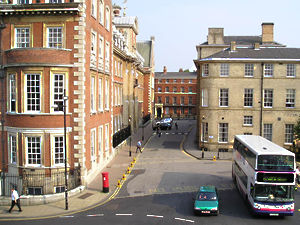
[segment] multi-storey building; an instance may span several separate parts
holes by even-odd
[[[197,72],[184,72],[181,68],[179,72],[168,72],[166,65],[162,72],[155,72],[155,116],[159,118],[163,117],[182,118],[195,118],[196,114],[197,82]]]
[[[111,18],[112,6],[110,0],[72,1],[33,1],[10,1],[6,4],[1,4],[0,14],[4,27],[1,38],[2,66],[4,73],[1,87],[5,94],[0,97],[8,104],[1,104],[4,132],[1,134],[5,143],[2,152],[2,169],[9,175],[16,175],[20,174],[35,175],[42,172],[50,177],[64,168],[65,140],[67,155],[67,166],[71,176],[76,169],[77,173],[76,181],[86,185],[95,176],[95,172],[100,170],[114,155],[111,143],[112,135],[112,97],[110,93],[112,88],[112,27]],[[28,183],[25,190],[21,190],[25,194],[44,194],[63,191],[63,182],[41,183],[35,182],[31,187]],[[66,140],[64,138],[64,123],[63,104],[65,96],[69,97],[65,106],[66,114]]]
[[[215,151],[227,151],[232,148],[234,135],[241,134],[247,134],[260,135],[280,145],[289,149],[293,141],[293,127],[300,115],[300,106],[297,101],[300,97],[300,88],[298,84],[300,80],[300,48],[287,48],[283,45],[275,42],[273,36],[273,23],[262,23],[262,36],[223,36],[223,28],[210,28],[207,42],[197,46],[198,59],[194,61],[197,68],[199,97],[197,118],[198,122],[198,135],[199,147]]]

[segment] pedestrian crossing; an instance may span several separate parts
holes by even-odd
[[[189,133],[187,132],[161,132],[161,135],[186,135]],[[153,135],[157,135],[156,131],[155,133],[154,131]]]

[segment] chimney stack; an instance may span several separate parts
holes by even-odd
[[[274,33],[273,31],[274,27],[274,23],[262,23],[262,43],[273,43],[274,41]]]
[[[163,68],[163,73],[164,75],[167,74],[167,67],[165,65]]]
[[[182,67],[181,69],[180,67],[179,72],[184,72]]]
[[[255,44],[254,42],[254,50],[259,50],[260,48],[260,44],[256,42]]]
[[[120,15],[121,7],[117,5],[114,4],[113,7],[113,13],[114,17],[119,17]]]
[[[224,29],[222,28],[208,28],[208,42],[209,46],[211,44],[224,44]]]
[[[236,42],[235,41],[231,41],[230,48],[231,53],[232,52],[236,51]]]

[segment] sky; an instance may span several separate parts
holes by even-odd
[[[126,0],[112,0],[113,3],[127,7],[126,16],[137,16],[139,27],[138,41],[149,40],[151,36],[155,36],[155,44],[154,48],[155,60],[155,72],[161,72],[166,65],[168,72],[178,72],[179,68],[188,69],[191,71],[195,70],[193,60],[197,58],[196,45],[207,41],[208,28],[213,27],[220,27],[224,28],[224,35],[243,35],[254,36],[261,35],[261,24],[264,22],[274,22],[274,40],[290,47],[300,47],[300,14],[299,12],[300,0],[287,0],[283,1],[275,0]]]

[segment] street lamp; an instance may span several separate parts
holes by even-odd
[[[204,136],[203,127],[203,123],[201,123],[201,129],[202,135],[201,133],[202,145],[202,160],[204,157]],[[205,120],[205,116],[202,116],[202,120]]]
[[[142,141],[144,141],[144,111],[142,111]]]
[[[131,157],[131,117],[130,115],[128,119],[129,133],[130,131],[129,142],[130,146],[129,147],[129,157]]]
[[[59,109],[59,111],[63,111],[64,115],[64,164],[65,182],[65,210],[68,210],[68,183],[67,166],[67,146],[66,137],[67,139],[66,130],[66,110],[67,106],[66,101],[68,100],[68,96],[66,96],[66,91],[64,88],[63,95],[63,101],[62,103],[61,101],[59,105],[52,106]]]

